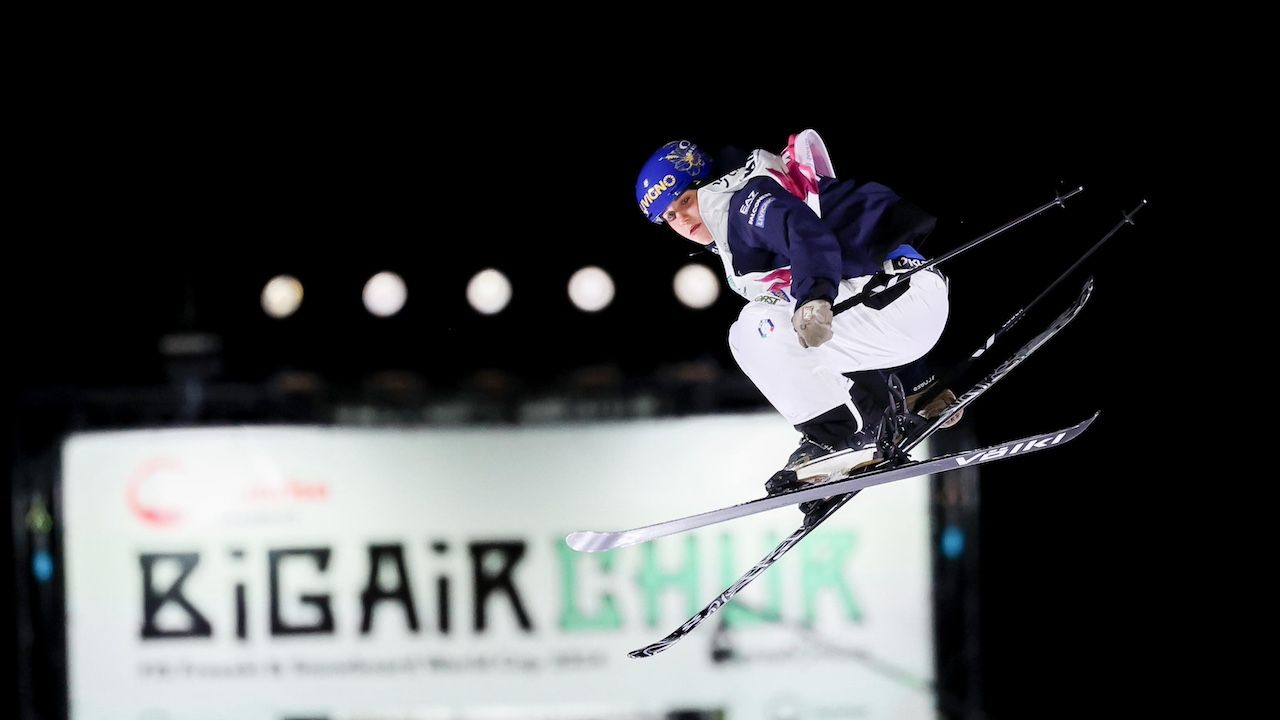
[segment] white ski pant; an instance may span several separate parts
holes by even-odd
[[[792,325],[794,300],[787,302],[770,295],[748,303],[730,329],[729,343],[736,361],[775,408],[794,426],[842,405],[848,405],[862,424],[860,415],[848,392],[853,383],[841,373],[895,367],[914,361],[929,351],[941,336],[948,314],[948,282],[933,270],[912,274],[908,290],[879,311],[862,304],[833,317],[833,338],[816,349],[802,347]],[[859,292],[872,276],[845,279],[840,286],[837,303]]]

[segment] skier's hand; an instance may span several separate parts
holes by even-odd
[[[793,326],[803,347],[818,347],[832,338],[832,322],[833,316],[831,303],[824,299],[817,299],[805,303],[797,309],[793,316]]]

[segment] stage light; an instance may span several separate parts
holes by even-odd
[[[404,281],[400,276],[393,272],[385,271],[371,277],[364,287],[363,292],[363,302],[368,311],[377,317],[388,317],[394,315],[403,307],[407,297],[407,291]]]
[[[479,272],[469,282],[466,291],[467,300],[477,312],[488,315],[496,314],[504,309],[510,301],[512,294],[512,287],[506,276],[498,270],[490,268]]]
[[[278,275],[267,282],[261,293],[261,303],[264,311],[273,318],[282,319],[291,315],[297,311],[303,298],[303,287],[299,280],[289,275]]]
[[[690,308],[701,309],[708,307],[715,302],[719,294],[719,279],[710,269],[700,264],[689,264],[679,270],[676,274],[674,280],[674,290],[679,301]]]
[[[613,299],[615,291],[613,282],[608,273],[599,267],[589,266],[577,271],[570,279],[568,287],[569,296],[574,305],[585,312],[596,312],[608,306]]]

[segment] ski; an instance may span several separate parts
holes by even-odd
[[[1028,437],[984,448],[958,452],[925,460],[909,462],[893,467],[870,471],[761,498],[725,508],[629,530],[610,532],[581,531],[570,534],[565,540],[572,549],[584,552],[597,552],[615,549],[798,503],[853,493],[872,486],[986,463],[1054,447],[1072,441],[1093,422],[1094,417],[1061,430]]]
[[[838,510],[854,496],[855,492],[838,497],[815,517],[807,517],[800,527],[704,608],[667,636],[659,641],[628,653],[631,658],[645,658],[661,653],[693,631],[696,627],[726,604],[738,593]],[[937,416],[911,433],[901,444],[902,452],[908,452],[939,429],[946,420],[972,402],[1038,349],[1074,319],[1087,302],[1093,291],[1093,279],[1090,278],[1073,304],[1045,330],[1029,341],[1007,360],[962,395]]]

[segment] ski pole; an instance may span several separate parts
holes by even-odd
[[[917,272],[929,269],[966,251],[1042,213],[1053,206],[1065,207],[1064,201],[1082,191],[1084,186],[1080,186],[1064,195],[1057,195],[1054,200],[1044,204],[1017,218],[943,255],[923,263],[906,272],[895,275],[884,285],[873,288],[864,288],[862,292],[834,305],[831,311],[834,315],[867,301],[879,294],[892,288]]]

